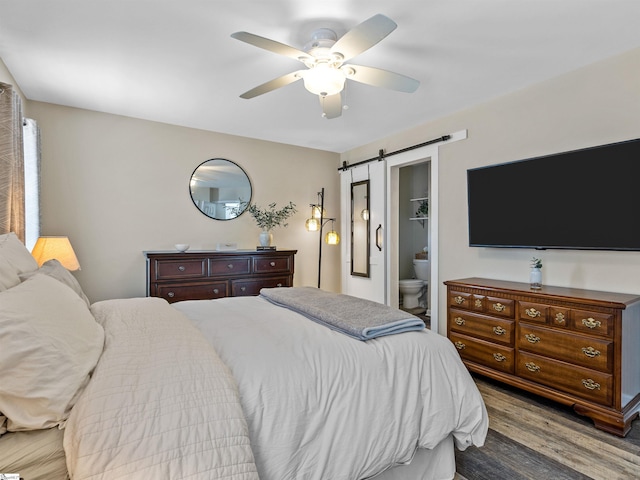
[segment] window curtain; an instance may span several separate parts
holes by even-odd
[[[26,118],[23,123],[25,192],[25,244],[28,249],[32,250],[40,234],[40,162],[41,154],[39,129],[35,120]]]
[[[23,124],[21,104],[21,100],[11,85],[0,82],[0,234],[14,232],[21,240],[25,242],[25,213],[23,135]]]

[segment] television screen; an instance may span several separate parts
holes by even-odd
[[[469,246],[571,249],[625,250],[640,250],[640,139],[467,170]]]

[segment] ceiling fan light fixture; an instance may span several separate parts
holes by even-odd
[[[303,80],[305,88],[311,93],[322,96],[329,96],[337,94],[343,90],[345,81],[345,75],[341,70],[337,69],[326,63],[318,63],[316,66],[304,72]]]
[[[348,31],[339,38],[335,31],[328,28],[320,28],[313,31],[309,42],[305,45],[303,50],[266,38],[246,32],[235,32],[230,36],[246,43],[301,62],[308,68],[286,74],[258,86],[240,95],[244,99],[252,98],[285,86],[302,79],[306,90],[319,97],[323,117],[327,119],[338,118],[347,107],[343,93],[346,79],[360,83],[408,93],[414,92],[419,87],[419,81],[403,75],[382,69],[344,63],[361,54],[375,45],[396,29],[397,25],[393,20],[381,14],[376,14]]]

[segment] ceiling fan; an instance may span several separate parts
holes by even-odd
[[[344,63],[375,45],[397,28],[396,22],[381,14],[377,14],[358,25],[338,39],[336,34],[332,29],[322,28],[314,31],[310,40],[302,50],[262,37],[246,32],[234,32],[231,37],[266,50],[295,59],[303,63],[307,68],[287,74],[258,86],[240,95],[241,98],[250,99],[302,79],[305,87],[308,91],[319,96],[324,118],[329,119],[339,117],[342,112],[342,92],[346,79],[370,85],[408,93],[414,92],[419,87],[419,81],[400,74],[376,68]]]

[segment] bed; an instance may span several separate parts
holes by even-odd
[[[25,479],[128,479],[169,478],[264,480],[451,479],[455,472],[454,450],[483,445],[488,427],[486,409],[477,388],[448,339],[424,329],[358,340],[264,296],[178,302],[171,305],[159,298],[115,299],[89,304],[75,278],[54,260],[38,267],[14,234],[0,236],[0,420],[0,473],[19,473]]]

